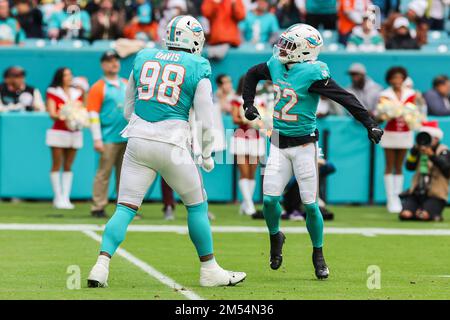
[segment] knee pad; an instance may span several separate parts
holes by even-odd
[[[280,196],[276,196],[264,195],[263,200],[264,207],[265,206],[276,206],[279,202],[281,197]]]

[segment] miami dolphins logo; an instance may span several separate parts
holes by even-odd
[[[314,48],[318,46],[322,45],[322,41],[320,37],[317,35],[312,35],[310,36],[305,38],[305,41],[306,39],[308,43],[308,47],[313,48]]]

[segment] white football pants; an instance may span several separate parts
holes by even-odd
[[[303,145],[289,148],[280,149],[272,144],[270,146],[270,152],[264,174],[263,191],[264,195],[275,196],[280,196],[283,192],[291,177],[295,175],[299,188],[301,199],[304,204],[310,204],[315,202],[317,198],[318,182],[318,166],[317,162],[318,154],[318,150],[317,143],[311,143]]]
[[[206,201],[206,197],[200,172],[191,155],[188,150],[172,144],[157,141],[131,137],[128,142],[123,161],[120,180],[118,199],[118,203],[125,203],[134,205],[140,207],[145,196],[149,188],[156,178],[158,172],[170,187],[178,194],[185,205],[195,205]]]

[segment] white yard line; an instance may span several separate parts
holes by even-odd
[[[412,229],[390,228],[364,228],[327,227],[323,230],[327,234],[348,234],[368,236],[385,235],[400,235],[423,236],[450,236],[450,229]],[[103,231],[104,225],[85,224],[0,224],[0,230],[33,231]],[[187,226],[159,225],[130,225],[127,231],[134,232],[163,232],[188,234]],[[266,227],[234,226],[212,226],[212,231],[216,233],[267,233]],[[282,228],[283,232],[293,234],[307,234],[306,227],[286,227]]]
[[[191,300],[204,300],[201,297],[192,291],[187,289],[183,286],[179,284],[169,277],[160,272],[153,267],[133,255],[124,249],[120,248],[115,253],[124,258],[131,263],[149,275],[170,288],[175,289],[182,294],[187,298]],[[83,233],[94,240],[101,243],[102,238],[98,234],[91,230],[82,230]]]

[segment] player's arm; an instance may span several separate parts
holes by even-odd
[[[88,94],[87,103],[87,109],[89,113],[90,121],[90,126],[91,132],[94,142],[94,149],[99,152],[103,152],[104,150],[99,113],[100,113],[103,102],[104,90],[104,81],[99,81],[92,86]]]
[[[133,71],[132,71],[128,80],[126,91],[125,103],[124,112],[124,117],[129,121],[131,117],[131,116],[134,112],[135,108],[135,99],[136,85],[135,83]]]
[[[316,93],[326,97],[340,104],[349,111],[351,115],[365,126],[368,131],[370,140],[378,144],[383,134],[383,130],[379,128],[377,122],[372,118],[367,110],[354,95],[341,87],[332,79],[328,78],[329,79],[320,80],[315,82],[310,86],[309,91],[310,92]]]
[[[213,115],[212,113],[214,109],[212,97],[212,86],[210,80],[207,78],[203,78],[197,85],[194,97],[193,103],[196,121],[201,123],[201,135],[202,139],[201,143],[202,155],[202,167],[208,172],[214,168],[214,162],[212,158],[212,153],[214,140],[213,131]]]
[[[254,105],[254,101],[256,93],[256,88],[259,81],[264,80],[271,80],[269,68],[266,63],[261,63],[250,68],[247,72],[245,76],[243,87],[243,92],[242,94],[244,102],[243,107],[245,111],[245,117],[249,120],[253,120],[259,117],[259,113],[257,109]]]

